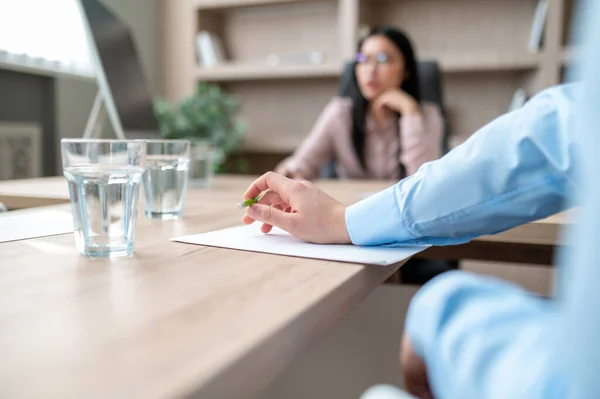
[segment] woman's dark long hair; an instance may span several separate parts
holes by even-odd
[[[405,63],[405,73],[407,77],[402,83],[400,89],[410,95],[419,103],[421,102],[420,96],[419,79],[417,65],[413,47],[409,38],[405,33],[395,28],[383,26],[372,29],[367,36],[360,41],[358,47],[359,52],[364,41],[368,38],[373,36],[380,35],[385,37],[395,44],[398,49],[403,55]],[[355,150],[363,166],[365,165],[364,153],[364,149],[366,122],[366,118],[369,107],[369,102],[365,99],[360,90],[356,77],[356,61],[355,61],[348,95],[352,100],[353,105],[352,112],[352,139]],[[398,113],[398,117],[402,116]]]

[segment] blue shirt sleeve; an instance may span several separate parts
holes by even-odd
[[[463,243],[483,234],[494,234],[527,222],[551,215],[564,209],[564,196],[573,184],[576,150],[573,139],[573,111],[576,107],[580,87],[576,83],[547,89],[533,98],[522,108],[497,118],[479,130],[469,139],[442,158],[425,164],[414,174],[388,189],[347,208],[345,219],[352,242],[358,245],[376,245],[400,243],[414,244],[451,245]]]
[[[430,386],[436,398],[487,399],[525,398],[530,399],[567,399],[568,385],[562,363],[558,361],[556,353],[549,350],[557,340],[557,316],[554,302],[537,297],[507,283],[462,272],[448,272],[437,277],[424,286],[411,301],[406,321],[406,330],[415,351],[426,362]]]

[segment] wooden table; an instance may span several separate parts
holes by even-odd
[[[192,396],[202,398],[250,398],[260,392],[314,337],[337,321],[401,266],[379,267],[286,257],[189,245],[168,241],[173,237],[233,226],[240,222],[241,212],[234,207],[249,182],[249,178],[217,178],[212,189],[190,191],[184,219],[176,221],[151,221],[140,215],[137,226],[135,256],[116,260],[88,259],[77,255],[72,234],[0,244],[0,398],[41,397],[72,398],[156,398]],[[0,200],[16,206],[64,202],[66,185],[62,179],[37,181],[35,187],[22,182],[15,185],[2,183]],[[338,182],[323,185],[330,193],[350,202],[362,191],[372,191],[375,187],[369,183],[348,186]]]
[[[10,210],[22,209],[66,203],[69,203],[69,197],[68,188],[64,177],[52,177],[50,178],[43,178],[7,181],[0,181],[0,202],[4,203]]]
[[[558,242],[560,229],[569,221],[568,213],[560,213],[551,217],[533,222],[493,236],[483,236],[463,245],[431,248],[416,257],[450,259],[454,260],[467,259],[547,265],[553,264],[553,252]],[[68,194],[64,178],[53,178],[24,180],[12,182],[0,182],[0,202],[4,202],[10,210],[68,202]],[[349,182],[318,182],[326,190],[337,198],[349,204],[359,199],[359,193],[374,192],[388,187],[392,182],[355,181]],[[233,188],[239,192],[243,190],[242,186],[247,183],[248,179],[241,178],[238,185]]]

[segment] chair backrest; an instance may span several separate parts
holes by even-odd
[[[443,154],[449,150],[449,139],[450,133],[446,117],[446,112],[443,98],[443,83],[442,74],[437,61],[419,61],[417,65],[419,76],[419,85],[421,93],[421,100],[435,104],[439,107],[444,119],[444,133],[441,145]],[[354,62],[349,62],[344,67],[340,80],[338,95],[343,97],[348,95],[355,79],[355,74]],[[332,162],[323,168],[321,172],[322,177],[332,178],[335,177],[335,162]]]
[[[422,61],[417,64],[419,75],[419,82],[422,101],[429,102],[438,105],[442,114],[444,121],[444,132],[441,145],[442,147],[442,153],[445,154],[449,149],[450,132],[446,109],[444,102],[443,89],[443,77],[439,65],[436,61]]]
[[[439,106],[442,110],[444,109],[442,76],[439,65],[436,61],[422,61],[417,64],[419,76],[419,83],[422,101],[434,103]]]

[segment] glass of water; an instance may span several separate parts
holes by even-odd
[[[61,143],[63,172],[68,182],[75,232],[76,245],[79,252],[89,257],[115,257],[132,255],[134,246],[135,226],[138,207],[139,187],[144,171],[145,147],[143,142],[122,140],[103,140],[63,139]]]
[[[188,182],[188,178],[190,163],[190,142],[186,140],[145,140],[147,154],[145,171],[143,179],[143,185],[145,208],[145,213],[148,218],[155,219],[179,219],[183,214]]]

